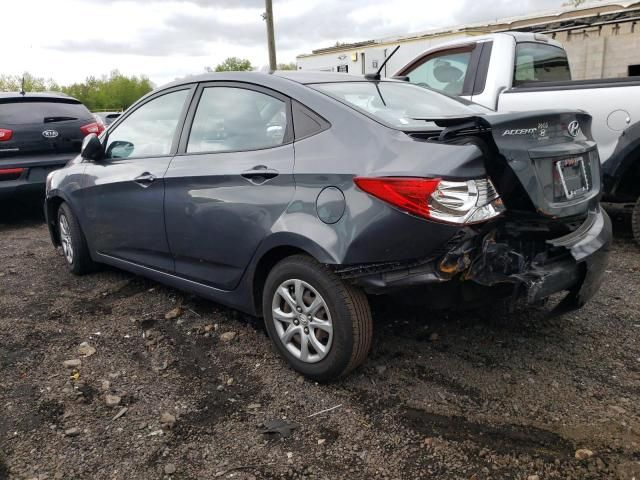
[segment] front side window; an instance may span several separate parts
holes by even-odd
[[[208,87],[203,90],[194,118],[187,146],[187,153],[253,150],[268,148],[283,144],[287,127],[286,102],[258,91],[235,87]]]
[[[139,157],[162,156],[170,154],[173,139],[189,90],[185,89],[173,92],[154,98],[137,109],[120,124],[109,133],[106,148],[106,158],[116,159],[120,158]]]
[[[383,81],[379,82],[365,81],[342,82],[315,84],[310,86],[394,128],[403,129],[429,126],[430,120],[446,117],[468,116],[487,113],[486,109],[465,100],[453,98],[443,94],[405,82]]]
[[[430,57],[425,61],[406,73],[410,82],[422,86],[424,86],[453,95],[462,95],[464,84],[472,53],[472,49],[467,50],[458,50],[434,55]]]
[[[516,47],[516,57],[513,86],[517,86],[529,82],[541,82],[566,81],[571,80],[569,64],[566,53],[563,49],[552,45],[537,43],[519,43]]]

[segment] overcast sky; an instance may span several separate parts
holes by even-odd
[[[1,0],[0,15],[0,73],[17,74],[28,71],[36,75],[54,79],[63,84],[79,81],[90,75],[99,76],[117,68],[125,74],[146,74],[157,86],[188,74],[202,73],[206,66],[214,66],[229,56],[245,57],[258,67],[269,63],[266,48],[266,28],[261,16],[264,0]],[[531,13],[562,6],[563,0],[382,0],[273,0],[278,62],[294,62],[297,54],[343,42],[357,41]]]

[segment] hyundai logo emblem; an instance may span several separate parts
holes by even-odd
[[[580,126],[578,121],[573,121],[568,125],[567,129],[570,136],[575,137],[580,133]]]
[[[51,130],[46,130],[42,132],[42,135],[46,138],[54,138],[58,137],[59,134],[58,131],[49,129]]]

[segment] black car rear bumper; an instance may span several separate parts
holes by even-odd
[[[408,288],[434,284],[470,282],[489,287],[511,285],[514,298],[523,297],[533,303],[563,291],[569,292],[559,307],[564,310],[579,307],[591,298],[597,291],[601,283],[608,260],[612,232],[610,219],[604,210],[598,207],[592,211],[578,228],[569,234],[546,241],[546,249],[533,257],[525,254],[506,242],[498,241],[495,230],[462,234],[447,245],[447,253],[436,258],[413,262],[404,266],[360,266],[359,270],[352,267],[335,270],[339,275],[365,289],[368,293],[381,294]]]
[[[0,199],[3,199],[15,196],[33,194],[44,194],[47,175],[54,170],[64,167],[76,154],[65,154],[30,156],[6,158],[0,158]],[[1,173],[3,169],[14,169],[20,168],[25,170],[16,178],[13,176],[4,178]]]

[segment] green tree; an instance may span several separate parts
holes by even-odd
[[[153,89],[153,85],[146,76],[134,76],[128,77],[122,74],[119,71],[115,70],[108,76],[103,76],[98,79],[94,77],[88,77],[83,83],[76,83],[62,88],[63,92],[78,99],[82,102],[91,110],[122,110],[127,108],[141,97]]]
[[[91,76],[84,81],[65,86],[58,85],[54,80],[37,77],[27,72],[23,75],[6,75],[0,74],[0,91],[20,91],[24,82],[24,88],[25,92],[60,91],[78,99],[91,110],[118,110],[127,108],[138,99],[153,89],[153,83],[145,76],[134,76],[128,77],[115,70],[110,75],[99,78]]]
[[[22,75],[10,75],[0,74],[0,91],[21,91],[22,87],[27,92],[58,91],[60,90],[60,86],[52,79],[47,79],[40,77],[36,77],[28,72],[26,72]]]
[[[277,64],[277,70],[297,70],[297,66],[295,62],[291,62],[289,63],[281,63]]]
[[[253,67],[248,59],[241,59],[237,57],[229,57],[215,67],[215,72],[234,71],[248,71],[253,70]]]

